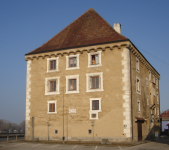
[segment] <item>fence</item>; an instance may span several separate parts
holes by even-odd
[[[16,138],[16,141],[18,137],[24,137],[25,135],[25,133],[0,133],[0,138],[6,138],[8,142],[9,138]]]

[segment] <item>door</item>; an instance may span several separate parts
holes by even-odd
[[[141,122],[137,122],[138,130],[138,141],[142,141],[142,123]]]

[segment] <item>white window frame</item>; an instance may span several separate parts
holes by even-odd
[[[136,71],[140,73],[140,65],[139,60],[136,56]]]
[[[91,53],[87,53],[88,55],[88,68],[95,67],[102,66],[101,59],[101,55],[102,51],[99,51]],[[94,65],[91,64],[91,55],[95,55],[98,54],[99,63]]]
[[[156,115],[156,106],[154,109],[154,115]]]
[[[96,73],[90,73],[86,74],[86,92],[91,92],[104,91],[103,86],[103,72],[100,72]],[[97,89],[92,89],[91,86],[91,77],[96,77],[94,76],[99,76],[99,88]]]
[[[158,90],[158,78],[156,78],[156,87]]]
[[[156,96],[156,91],[154,87],[153,88],[153,96]]]
[[[47,101],[47,114],[57,114],[57,100],[53,100],[51,101]],[[49,104],[51,103],[55,103],[55,112],[49,112]]]
[[[51,58],[47,58],[47,73],[51,72],[55,72],[59,71],[58,67],[59,57],[55,57]],[[53,61],[51,60],[56,60],[56,69],[54,70],[50,70],[50,61]]]
[[[159,104],[159,95],[157,91],[157,104]]]
[[[66,70],[69,70],[80,69],[79,64],[79,54],[75,54],[77,55],[72,55],[66,56]],[[74,58],[72,57],[76,57],[76,67],[69,67],[69,58]]]
[[[89,113],[90,115],[90,119],[93,120],[99,119],[98,116],[98,112],[102,112],[101,107],[101,98],[90,98],[90,108]],[[92,110],[92,101],[95,100],[99,100],[99,110]],[[96,114],[96,118],[92,118],[92,116],[91,118],[92,114]]]
[[[149,85],[148,78],[146,78],[146,85],[148,88]]]
[[[153,74],[153,83],[155,83],[155,76]]]
[[[59,89],[60,85],[59,87],[60,83],[60,77],[52,77],[48,78],[45,78],[45,95],[53,95],[60,94]],[[50,92],[49,90],[50,86],[49,82],[54,80],[55,80],[56,80],[56,91],[54,91]]]
[[[138,113],[142,112],[141,111],[140,100],[138,98],[137,102],[138,108]]]
[[[149,81],[151,81],[151,71],[149,71]]]
[[[66,93],[65,94],[79,93],[79,75],[69,75],[64,77],[66,77]],[[69,91],[69,79],[76,79],[76,90]]]
[[[149,105],[149,96],[147,94],[147,105]]]
[[[159,108],[157,106],[157,115],[159,118]]]
[[[137,93],[141,95],[141,81],[139,77],[136,77],[136,93]],[[137,80],[139,80],[139,91],[138,89],[138,85]]]

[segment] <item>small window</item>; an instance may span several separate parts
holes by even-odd
[[[52,81],[50,81],[50,90],[51,92],[56,91],[56,80]]]
[[[157,91],[157,104],[159,104],[159,95]]]
[[[88,129],[88,134],[92,134],[92,130],[90,129]]]
[[[99,76],[95,77],[91,77],[91,87],[92,89],[96,89],[99,88]]]
[[[76,58],[77,57],[71,57],[73,58],[69,58],[69,67],[76,67],[77,64],[75,63],[77,63]]]
[[[139,94],[141,94],[141,85],[140,80],[137,76],[136,79],[136,92]]]
[[[138,112],[140,112],[141,111],[140,106],[140,100],[138,100]]]
[[[76,90],[76,79],[69,79],[69,90]]]
[[[156,78],[156,87],[158,90],[158,78]]]
[[[99,110],[99,100],[93,100],[92,103],[92,110]]]
[[[50,70],[55,70],[56,68],[56,60],[51,60],[50,63]]]
[[[92,113],[91,116],[92,119],[96,119],[97,117],[96,118],[97,114],[96,113]]]
[[[55,103],[49,103],[49,112],[55,112]]]
[[[94,54],[96,55],[91,55],[91,65],[95,65],[99,64],[99,59],[98,54]]]
[[[159,118],[159,108],[157,108],[157,114]]]
[[[139,64],[139,60],[136,56],[136,71],[139,72],[140,70]]]
[[[149,105],[149,96],[147,94],[147,105]]]
[[[148,83],[148,78],[146,78],[146,85],[148,88],[149,81]]]
[[[153,96],[156,96],[156,91],[154,87],[153,88]]]
[[[56,114],[57,113],[56,108],[56,102],[58,101],[55,100],[53,101],[47,101],[47,105],[48,109],[47,107],[47,113],[50,114]]]
[[[151,71],[149,71],[149,81],[151,81]]]
[[[155,76],[153,74],[153,83],[155,83]]]
[[[154,109],[154,115],[156,115],[156,106]]]
[[[55,134],[58,134],[58,130],[55,130]]]

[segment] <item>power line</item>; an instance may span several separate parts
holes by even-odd
[[[137,47],[151,56],[155,58],[165,64],[169,66],[169,64],[160,59],[146,51],[141,48],[142,47],[137,46]]]

